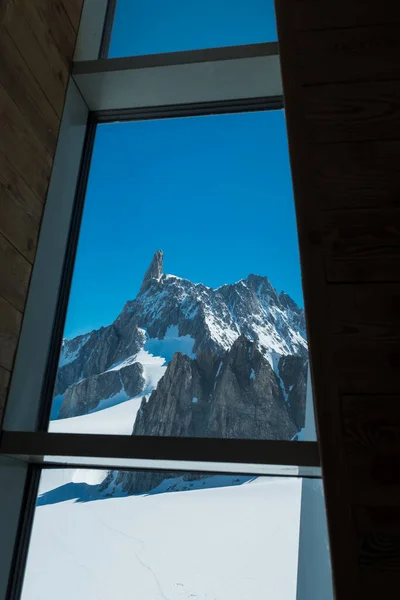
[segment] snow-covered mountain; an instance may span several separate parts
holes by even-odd
[[[132,419],[134,433],[145,435],[185,435],[292,439],[304,424],[307,350],[304,313],[286,293],[278,294],[266,277],[250,275],[244,280],[214,289],[171,275],[163,274],[163,253],[159,250],[155,254],[136,298],[127,302],[117,319],[109,326],[63,342],[56,383],[52,418],[70,418],[104,409],[130,399],[140,399]]]

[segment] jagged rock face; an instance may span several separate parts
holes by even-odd
[[[190,335],[195,341],[194,352],[199,353],[205,350],[212,350],[216,355],[228,349],[240,335],[244,334],[268,350],[283,354],[307,355],[307,344],[305,332],[304,312],[287,295],[279,296],[266,277],[251,275],[246,279],[231,285],[225,285],[215,290],[171,275],[163,275],[158,279],[152,278],[147,282],[143,292],[134,300],[127,303],[119,319],[129,314],[138,326],[147,330],[150,337],[163,338],[169,326],[178,326],[180,335]]]
[[[290,409],[284,399],[279,381],[268,361],[251,341],[241,335],[221,361],[216,361],[209,355],[198,360],[190,358],[180,353],[175,354],[159,384],[148,400],[143,401],[134,425],[133,434],[139,435],[220,437],[228,438],[275,439],[291,439],[297,431]]]
[[[185,355],[177,352],[169,364],[165,374],[158,384],[157,388],[152,392],[148,401],[143,400],[134,425],[133,434],[138,435],[181,436],[201,436],[205,430],[205,416],[207,412],[208,399],[207,390],[208,386],[198,367],[197,361],[191,359]]]
[[[307,360],[307,345],[303,310],[285,293],[278,294],[266,277],[249,275],[247,279],[215,289],[170,275],[163,274],[163,252],[157,251],[145,276],[136,300],[128,301],[112,325],[64,342],[55,387],[54,395],[64,395],[59,417],[81,415],[97,407],[99,402],[121,392],[120,382],[111,369],[126,359],[138,365],[135,358],[149,340],[163,340],[172,326],[180,336],[190,336],[194,350],[187,355],[175,355],[165,374],[142,407],[135,425],[136,433],[144,432],[148,435],[216,435],[223,437],[263,437],[287,439],[302,426],[304,419],[306,372],[302,370]],[[135,369],[129,369],[124,384],[128,398],[144,392],[144,385]],[[251,356],[245,357],[251,347]],[[289,359],[282,363],[282,357]]]
[[[234,344],[223,361],[216,381],[210,404],[210,410],[206,432],[207,436],[229,438],[270,439],[291,439],[295,434],[297,430],[283,396],[279,381],[269,362],[258,349],[256,345],[242,335]]]
[[[125,394],[126,398],[136,396],[140,394],[144,387],[145,381],[143,377],[143,366],[139,363],[135,363],[117,370],[112,370],[90,377],[84,379],[68,387],[59,414],[60,418],[64,418],[86,414],[97,407],[102,399],[111,398],[121,393]]]
[[[304,427],[305,423],[305,418],[307,383],[307,369],[308,361],[305,357],[291,356],[284,356],[280,358],[278,365],[279,374],[284,386],[284,390],[293,420],[298,430]]]
[[[291,406],[285,399],[279,380],[265,356],[258,350],[257,345],[241,335],[222,359],[215,361],[211,354],[194,359],[179,353],[175,354],[157,388],[148,399],[143,399],[133,430],[134,435],[217,437],[222,438],[272,439],[291,440],[299,430]],[[140,472],[114,473],[115,480],[127,493],[144,493],[154,488],[165,478],[162,473]],[[294,371],[306,362],[300,357],[301,363],[285,364],[284,375],[288,382],[296,379]]]
[[[110,326],[70,340],[64,340],[61,355],[60,364],[57,374],[54,395],[61,394],[71,385],[83,379],[102,373],[123,359],[137,353],[143,346],[145,340],[143,333],[135,324],[121,319]]]
[[[184,481],[191,482],[207,477],[211,474],[196,472],[185,473],[179,472],[169,472],[163,471],[159,472],[149,471],[138,471],[133,472],[121,471],[114,471],[110,472],[102,484],[101,489],[107,495],[112,496],[115,486],[120,486],[128,494],[144,494],[155,488],[166,479],[180,478]],[[190,490],[190,482],[188,487]]]
[[[161,250],[157,250],[147,271],[144,277],[141,288],[139,294],[145,293],[154,282],[159,282],[163,273],[163,253]]]

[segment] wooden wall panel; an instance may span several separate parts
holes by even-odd
[[[400,281],[400,209],[382,209],[335,210],[325,213],[321,224],[322,238],[322,247],[324,255],[326,279],[330,282],[373,282]]]
[[[303,79],[305,84],[338,83],[359,81],[375,79],[375,80],[400,77],[400,66],[397,59],[400,48],[400,40],[398,34],[399,25],[392,23],[385,26],[351,27],[318,30],[299,33],[297,37],[297,55],[299,74]],[[314,51],[318,46],[318,54]]]
[[[13,100],[6,89],[0,83],[0,102],[2,109],[0,116],[0,125],[2,134],[0,138],[0,151],[13,165],[24,180],[29,183],[32,190],[38,197],[45,199],[51,170],[52,160],[51,156],[43,146],[35,133],[35,129],[30,125],[22,112]]]
[[[291,14],[291,25],[292,31],[301,30],[311,31],[316,29],[325,30],[347,27],[351,29],[359,26],[386,25],[400,22],[400,6],[390,0],[380,0],[379,2],[368,0],[335,0],[324,1],[318,0],[292,0],[288,3]]]
[[[54,110],[49,103],[43,103],[43,94],[40,87],[32,73],[26,70],[26,65],[18,49],[6,31],[2,32],[0,39],[0,81],[14,102],[23,113],[29,123],[35,130],[35,134],[50,154],[54,154],[57,138],[59,120]]]
[[[0,235],[0,296],[22,313],[24,309],[25,302],[30,276],[32,266],[4,236]]]
[[[346,142],[331,144],[324,143],[314,144],[310,149],[310,169],[313,174],[320,210],[367,208],[399,207],[400,187],[400,181],[397,177],[400,152],[400,140],[381,141],[376,139],[362,142],[350,143]]]
[[[398,129],[400,125],[400,80],[396,81],[352,82],[305,86],[302,95],[302,105],[306,113],[307,128],[310,141],[329,143],[347,142],[351,143],[375,140],[398,140]]]
[[[391,597],[400,587],[400,207],[400,171],[398,167],[400,151],[400,5],[389,0],[378,2],[370,0],[276,0],[276,8],[286,114],[299,235],[299,240],[314,392],[314,400],[322,463],[336,598],[343,600],[362,600]]]
[[[68,74],[68,58],[61,56],[49,31],[52,27],[51,23],[44,23],[37,11],[36,4],[22,0],[8,0],[8,4],[3,21],[2,27],[10,35],[26,63],[29,70],[33,73],[45,95],[44,103],[50,102],[59,118],[61,117]],[[54,4],[53,0],[48,0],[49,3]]]
[[[2,168],[0,175],[0,232],[8,241],[12,242],[17,250],[31,263],[33,262],[43,206],[38,197],[28,186],[14,169],[8,159],[3,155],[0,156]]]
[[[23,0],[0,0],[0,262],[0,423],[13,364],[39,232],[56,145],[67,85],[79,24],[83,0],[36,0],[30,3]]]

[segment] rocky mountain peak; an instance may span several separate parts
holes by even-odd
[[[283,307],[284,307],[296,313],[299,313],[301,309],[300,310],[298,306],[289,295],[282,291],[279,295],[279,300]]]
[[[273,395],[287,397],[291,390],[285,388],[280,392],[279,357],[290,356],[307,358],[307,344],[303,310],[285,293],[278,294],[267,277],[251,274],[245,279],[213,289],[178,276],[163,274],[163,251],[157,250],[146,273],[139,293],[136,298],[127,302],[120,314],[112,324],[71,340],[64,340],[54,394],[62,405],[62,410],[54,409],[54,414],[64,417],[77,415],[96,409],[110,396],[121,398],[132,397],[132,392],[149,396],[156,388],[161,375],[170,363],[169,379],[182,378],[184,371],[191,371],[194,378],[201,374],[204,398],[213,389],[219,364],[223,363],[219,372],[222,379],[228,351],[230,368],[236,375],[231,384],[246,387],[253,369],[257,375],[259,362],[267,361],[271,368],[265,365],[265,379],[273,381]],[[287,377],[294,379],[300,376],[296,360],[286,366]],[[143,375],[128,366],[142,361],[145,366]],[[196,411],[203,407],[198,390],[194,388],[192,396],[197,398]],[[155,361],[160,367],[156,378],[151,365]],[[158,396],[165,398],[166,388],[159,390]],[[188,367],[189,358],[197,361]],[[174,371],[179,366],[179,377]],[[199,415],[195,419],[197,428]]]
[[[154,281],[159,282],[163,274],[163,261],[164,255],[162,250],[157,250],[154,255],[149,267],[145,274],[139,294],[146,292]]]

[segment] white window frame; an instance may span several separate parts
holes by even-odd
[[[44,465],[97,467],[190,470],[237,472],[245,474],[293,474],[308,477],[320,477],[320,464],[317,441],[305,442],[115,436],[56,434],[47,432],[54,383],[68,299],[96,124],[106,122],[192,116],[279,109],[284,106],[277,42],[270,43],[112,59],[103,58],[111,29],[114,0],[85,0],[72,72],[68,85],[65,105],[20,338],[0,440],[0,490],[0,519],[0,599],[19,600],[40,473]]]

